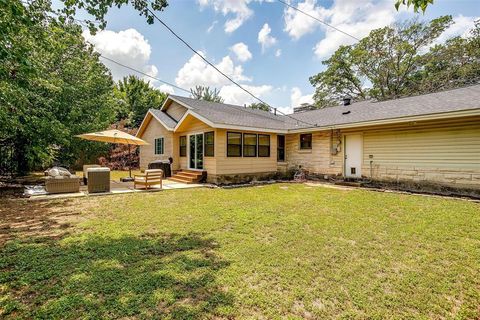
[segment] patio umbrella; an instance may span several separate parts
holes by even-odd
[[[130,148],[131,145],[146,145],[150,144],[141,139],[120,130],[113,129],[111,130],[107,130],[99,132],[88,133],[77,135],[75,136],[83,139],[93,141],[97,141],[102,142],[120,144],[125,144],[129,146],[130,161],[129,170],[129,179],[132,180],[131,171],[131,164],[132,162]]]

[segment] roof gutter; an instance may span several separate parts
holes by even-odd
[[[289,129],[287,133],[311,132],[328,130],[335,129],[339,129],[361,127],[378,125],[393,124],[405,122],[415,121],[436,120],[447,119],[470,116],[475,116],[480,115],[480,108],[475,109],[449,112],[431,114],[415,116],[411,116],[395,118],[369,121],[349,123],[345,124],[333,125],[314,127],[293,129]]]

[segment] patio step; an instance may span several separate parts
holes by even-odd
[[[191,184],[195,183],[199,183],[204,175],[204,173],[200,171],[186,170],[182,170],[180,171],[179,171],[171,177],[170,176],[169,180],[182,183]]]
[[[195,181],[191,180],[178,177],[174,176],[171,177],[167,179],[170,181],[178,182],[180,183],[191,184],[196,183]]]
[[[202,173],[192,172],[185,171],[181,171],[175,174],[175,176],[177,176],[189,178],[194,178],[194,179],[198,178],[202,176]]]

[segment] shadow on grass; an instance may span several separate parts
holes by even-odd
[[[43,201],[29,201],[20,199],[14,200],[0,198],[0,247],[9,240],[20,239],[31,239],[40,237],[44,238],[59,239],[67,235],[72,223],[81,219],[80,210],[74,206],[73,201],[69,200]]]
[[[9,241],[0,251],[0,316],[15,318],[157,318],[188,319],[229,317],[233,309],[233,297],[216,284],[216,273],[229,264],[218,258],[215,253],[216,243],[198,234],[179,235],[175,234],[134,236],[115,239],[92,237],[82,240],[71,238],[61,241],[48,238],[38,238],[32,241]]]

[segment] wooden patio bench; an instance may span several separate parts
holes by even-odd
[[[134,189],[136,189],[137,185],[142,186],[146,189],[147,189],[151,188],[149,187],[155,185],[160,185],[160,189],[162,189],[163,185],[162,187],[163,170],[159,169],[147,169],[144,174],[138,174],[134,175]]]

